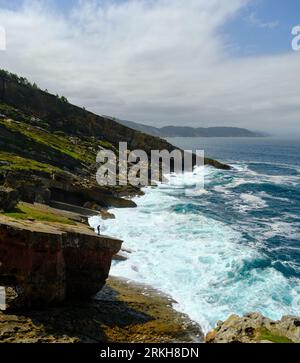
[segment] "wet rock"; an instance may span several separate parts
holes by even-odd
[[[105,209],[100,209],[100,213],[103,220],[114,219],[116,218],[114,214],[109,212]]]
[[[114,214],[109,212],[106,208],[101,207],[99,204],[92,202],[87,202],[84,204],[84,208],[85,208],[96,211],[100,213],[102,219],[105,220],[111,219],[115,219],[115,215]]]
[[[114,256],[113,259],[115,261],[124,261],[128,260],[128,258],[126,254],[122,252],[120,252]]]

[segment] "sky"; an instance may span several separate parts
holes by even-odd
[[[300,104],[299,100],[300,70],[300,53],[293,50],[291,44],[295,36],[291,34],[293,27],[300,24],[300,0],[294,0],[129,0],[0,0],[0,26],[6,30],[6,51],[0,51],[0,67],[23,76],[36,83],[42,88],[67,97],[69,101],[97,113],[156,126],[168,125],[201,127],[216,126],[233,126],[265,131],[275,134],[300,134]]]

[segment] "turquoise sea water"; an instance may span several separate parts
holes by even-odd
[[[125,246],[133,251],[127,261],[116,263],[112,269],[112,274],[151,285],[170,295],[177,301],[176,308],[200,323],[205,331],[214,326],[218,320],[226,319],[232,313],[242,314],[253,311],[259,311],[271,318],[277,319],[286,314],[300,315],[300,140],[262,139],[181,139],[169,139],[174,144],[182,148],[204,150],[207,156],[229,163],[233,169],[229,171],[222,171],[207,167],[205,171],[205,189],[200,196],[187,196],[185,192],[186,185],[182,184],[179,188],[168,187],[149,188],[145,190],[145,196],[137,199],[138,208],[131,210],[114,210],[117,219],[103,222],[105,233],[123,239]]]

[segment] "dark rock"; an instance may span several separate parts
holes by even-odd
[[[47,188],[43,187],[35,190],[35,202],[38,203],[45,204],[49,204],[49,203],[51,199],[51,191]]]
[[[0,210],[5,211],[9,211],[15,208],[19,201],[19,197],[18,192],[14,189],[6,187],[0,186]]]
[[[113,259],[115,261],[124,261],[128,260],[128,258],[124,253],[120,252],[114,256]]]

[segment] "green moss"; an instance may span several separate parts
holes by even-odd
[[[101,147],[102,147],[106,149],[112,149],[113,147],[113,145],[107,141],[100,141],[99,143]]]
[[[0,162],[3,161],[5,165],[0,165],[0,170],[10,170],[23,171],[21,170],[28,171],[30,170],[35,171],[40,171],[45,172],[49,174],[51,174],[58,171],[62,171],[58,168],[50,165],[49,164],[41,163],[31,159],[27,159],[16,155],[11,153],[7,153],[0,151]]]
[[[32,205],[33,206],[29,206],[26,204],[20,203],[15,210],[12,211],[7,213],[3,214],[9,217],[20,220],[35,220],[40,221],[66,224],[71,225],[75,225],[76,223],[72,221],[67,218],[57,215],[53,213],[42,210]]]
[[[260,339],[258,340],[264,340],[269,341],[275,343],[293,343],[291,340],[286,337],[274,334],[272,332],[265,328],[262,328],[260,332]]]

